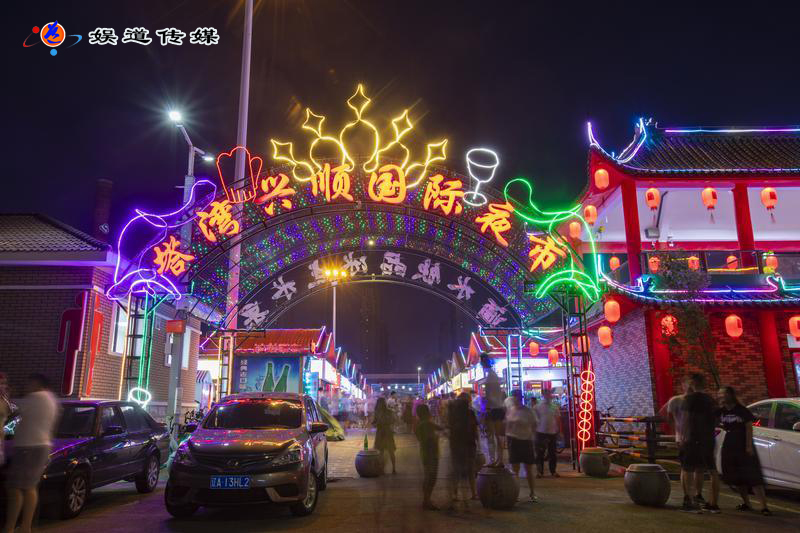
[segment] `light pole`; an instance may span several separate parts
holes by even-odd
[[[333,290],[332,297],[332,331],[334,346],[337,341],[336,336],[336,291],[338,283],[345,280],[348,274],[346,270],[333,268],[335,269],[326,269],[324,272],[325,277],[331,284]]]
[[[417,383],[419,389],[420,381],[420,373],[422,369],[422,368],[418,366],[417,369]]]

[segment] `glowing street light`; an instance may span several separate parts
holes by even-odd
[[[332,315],[332,331],[334,344],[336,341],[336,289],[340,280],[344,280],[347,276],[347,271],[343,269],[334,268],[332,269],[325,269],[324,274],[325,278],[330,282],[333,290],[333,300],[332,304],[333,308]]]
[[[179,124],[182,120],[182,116],[180,112],[176,110],[171,110],[168,112],[168,116],[171,121],[177,124]]]

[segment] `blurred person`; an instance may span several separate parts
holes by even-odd
[[[421,396],[417,395],[415,398],[412,405],[412,432],[416,433],[416,427],[418,420],[417,410],[420,405],[424,405],[425,403]],[[430,410],[429,413],[430,416]]]
[[[493,368],[491,360],[487,352],[480,353],[480,363],[483,368],[485,375],[486,420],[486,426],[489,433],[489,438],[493,440],[493,446],[489,446],[493,453],[489,460],[488,466],[497,467],[503,466],[503,455],[502,438],[504,430],[504,420],[505,416],[504,401],[504,396],[500,384],[500,380]]]
[[[21,523],[17,531],[27,533],[31,531],[32,523],[38,500],[38,485],[49,460],[49,455],[52,445],[52,437],[60,410],[56,397],[49,389],[48,380],[41,374],[36,373],[29,376],[27,386],[28,394],[19,404],[20,420],[15,429],[14,448],[14,457],[6,476],[6,485],[8,498],[6,519],[4,533],[14,533],[21,512]]]
[[[753,423],[756,419],[749,410],[739,402],[733,387],[728,386],[719,389],[718,396],[721,406],[718,412],[720,424],[726,432],[720,453],[721,457],[722,477],[726,483],[737,488],[741,496],[743,503],[736,507],[738,511],[751,511],[749,491],[751,488],[761,503],[761,514],[767,516],[773,513],[768,509],[761,467],[758,456],[754,448],[753,437]]]
[[[8,389],[7,377],[4,373],[0,373],[0,466],[5,464],[4,450],[5,432],[5,426],[12,412],[12,406],[10,401],[10,397]]]
[[[719,479],[714,458],[717,405],[715,400],[704,392],[705,380],[702,374],[694,373],[689,376],[691,390],[685,396],[683,406],[685,412],[684,429],[679,454],[682,472],[682,483],[687,483],[684,487],[684,499],[681,510],[687,512],[701,512],[700,506],[713,513],[718,512]],[[707,504],[702,497],[702,487],[706,470],[710,474],[712,485],[711,495]],[[693,487],[696,495],[693,500],[690,495]]]
[[[423,501],[422,508],[428,510],[437,510],[431,500],[432,494],[436,483],[438,472],[439,455],[438,432],[442,429],[432,421],[430,411],[427,405],[423,403],[417,407],[416,414],[418,421],[414,432],[419,443],[420,451],[420,456],[423,468]]]
[[[319,402],[318,402],[321,407],[327,411],[330,412],[329,407],[329,400],[322,387],[321,387],[319,388],[318,389],[318,396]]]
[[[686,394],[692,392],[690,376],[686,375],[682,380],[683,394],[673,395],[659,411],[659,416],[668,420],[674,431],[676,445],[680,451],[683,444],[686,430],[686,413],[685,404]],[[693,497],[697,498],[693,491],[694,490],[692,481],[693,475],[692,471],[681,468],[681,472],[680,476],[682,489],[684,493],[684,502],[691,501]],[[702,499],[700,494],[699,498]]]
[[[338,411],[338,418],[345,432],[349,429],[350,425],[350,419],[351,401],[348,393],[345,393],[341,395],[339,402]]]
[[[373,424],[376,429],[374,448],[380,451],[382,459],[384,459],[384,453],[388,453],[392,466],[392,474],[396,474],[396,460],[395,453],[396,447],[394,439],[394,430],[396,419],[394,412],[388,407],[386,398],[380,397],[376,403]]]
[[[547,455],[549,470],[552,477],[560,477],[556,470],[557,466],[557,459],[556,444],[557,438],[560,432],[560,407],[557,403],[553,401],[553,395],[550,389],[543,390],[543,401],[537,404],[534,411],[537,419],[536,433],[535,437],[536,445],[536,453],[537,477],[543,477],[544,473],[544,466],[545,454]]]
[[[468,401],[463,397],[449,400],[448,411],[448,427],[451,464],[451,498],[450,509],[454,508],[455,502],[459,500],[459,492],[463,481],[467,482],[472,492],[471,497],[477,499],[477,493],[475,492],[473,475],[476,461],[478,434],[477,422],[469,407]]]
[[[531,409],[524,405],[521,391],[515,389],[510,397],[512,398],[512,407],[506,411],[505,430],[509,458],[514,474],[519,478],[520,464],[524,465],[525,472],[529,489],[529,499],[532,503],[538,501],[535,493],[535,486],[533,466],[535,462],[534,444],[533,440],[538,424],[537,416]]]
[[[411,398],[406,398],[402,404],[402,418],[405,425],[405,429],[408,433],[412,433],[413,411],[413,404]]]

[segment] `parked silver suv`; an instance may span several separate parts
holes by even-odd
[[[328,427],[321,419],[314,400],[306,395],[283,393],[246,393],[228,396],[213,406],[197,428],[188,428],[193,433],[178,449],[173,460],[165,493],[165,502],[168,512],[175,517],[189,517],[201,506],[222,506],[273,502],[289,504],[292,513],[299,516],[311,514],[315,508],[319,492],[327,486],[327,443],[324,434]]]

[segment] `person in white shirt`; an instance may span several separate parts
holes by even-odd
[[[520,464],[524,465],[528,486],[530,491],[529,500],[536,503],[537,499],[535,495],[533,465],[535,461],[534,445],[533,441],[538,422],[536,415],[533,411],[523,404],[521,391],[515,390],[510,397],[512,401],[512,407],[506,411],[505,422],[505,430],[509,459],[515,475],[519,476]]]
[[[38,485],[48,463],[52,443],[52,439],[60,409],[57,399],[48,389],[48,380],[42,374],[32,374],[28,379],[27,389],[31,392],[19,404],[20,420],[15,429],[13,460],[7,474],[6,485],[8,498],[6,520],[3,533],[13,533],[19,517],[22,513],[21,525],[18,530],[23,533],[30,532],[38,498]]]
[[[560,477],[556,470],[557,462],[556,441],[557,437],[560,432],[560,408],[558,404],[552,401],[552,391],[548,389],[544,391],[543,396],[544,400],[536,405],[535,411],[538,421],[536,433],[536,453],[538,478],[544,476],[544,465],[545,451],[547,452],[549,468],[550,472],[553,477]]]
[[[495,467],[501,467],[503,464],[503,455],[502,438],[504,431],[504,420],[505,416],[504,399],[504,395],[501,388],[499,378],[492,366],[491,359],[487,353],[480,354],[480,362],[486,375],[485,382],[485,392],[487,413],[486,418],[487,420],[486,424],[487,432],[491,434],[487,437],[494,440],[494,447],[488,446],[495,451],[495,457],[490,457],[490,463],[486,466]]]

